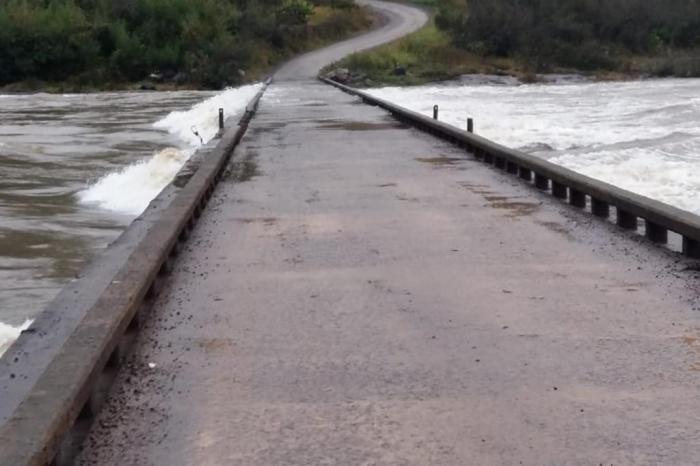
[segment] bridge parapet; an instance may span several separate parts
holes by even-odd
[[[432,117],[423,115],[362,91],[325,78],[319,78],[324,82],[360,98],[366,103],[384,108],[399,120],[464,148],[477,159],[517,176],[525,182],[534,184],[537,189],[551,193],[554,197],[568,202],[572,206],[582,209],[588,208],[594,216],[606,219],[613,217],[610,207],[615,207],[614,218],[617,225],[626,230],[639,232],[655,243],[668,243],[668,231],[677,233],[682,239],[682,252],[692,258],[700,258],[700,216],[581,174],[524,152],[509,148],[473,133],[473,123],[467,131],[438,120],[436,109]]]
[[[72,464],[82,442],[107,396],[109,388],[139,329],[141,319],[150,309],[172,267],[172,263],[197,222],[222,177],[233,152],[243,137],[270,79],[247,106],[236,127],[220,132],[218,143],[206,155],[193,173],[179,175],[152,203],[165,205],[155,213],[148,211],[128,228],[122,236],[127,236],[147,224],[147,232],[131,235],[137,239],[133,247],[121,245],[117,255],[129,256],[109,273],[104,289],[94,292],[95,280],[89,274],[72,285],[71,292],[77,294],[96,295],[94,300],[82,300],[86,309],[71,309],[69,300],[60,295],[37,320],[7,351],[0,360],[0,394],[9,393],[0,412],[0,464],[16,466],[62,466]],[[83,315],[66,333],[66,337],[46,342],[37,341],[52,333],[51,324],[58,320],[54,308]],[[29,367],[27,376],[18,365],[25,363],[33,349],[39,347],[51,353],[50,360],[42,367]],[[99,269],[100,261],[112,261],[114,255],[107,254],[97,257],[91,267]]]

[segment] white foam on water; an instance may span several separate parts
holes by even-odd
[[[174,178],[180,169],[200,145],[208,142],[218,133],[218,109],[223,108],[226,116],[240,115],[249,102],[261,88],[261,84],[254,84],[228,89],[217,95],[197,104],[188,110],[172,112],[162,119],[154,123],[154,127],[168,132],[176,136],[181,142],[180,147],[167,148],[155,153],[148,159],[142,160],[104,176],[77,195],[79,202],[98,206],[105,209],[125,214],[138,215],[144,211],[148,205]],[[194,127],[202,139],[192,133]]]
[[[212,139],[218,131],[218,109],[223,108],[226,116],[230,116],[240,113],[261,88],[262,84],[253,84],[229,89],[211,98],[197,104],[187,111],[178,111],[172,112],[164,118],[155,123],[154,127],[166,130],[194,148],[200,144],[199,138],[193,134],[192,128],[195,127],[205,143]]]
[[[0,357],[5,352],[14,341],[18,338],[22,331],[26,330],[32,324],[33,320],[29,319],[22,324],[18,326],[14,326],[0,322]]]
[[[97,205],[104,209],[127,214],[139,214],[145,210],[148,205],[176,175],[191,154],[192,150],[182,150],[174,148],[167,148],[156,153],[151,158],[128,166],[119,171],[111,173],[101,178],[89,188],[79,193],[79,200],[83,203]]]
[[[433,104],[439,105],[439,119],[465,129],[467,117],[473,117],[476,133],[507,146],[524,150],[587,175],[692,212],[700,214],[700,177],[694,175],[700,170],[700,79],[664,79],[607,83],[582,83],[515,85],[465,85],[460,83],[402,88],[385,88],[370,90],[372,94],[427,115],[432,115]]]

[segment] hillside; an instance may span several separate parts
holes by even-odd
[[[371,20],[368,13],[348,0],[267,0],[259,1],[237,0],[4,0],[0,5],[0,85],[7,90],[37,89],[62,91],[80,89],[132,88],[142,86],[210,88],[215,89],[255,79],[289,56],[333,41],[370,26]]]
[[[359,78],[355,84],[413,84],[456,77],[463,74],[484,73],[514,75],[525,80],[535,80],[540,73],[578,73],[605,79],[647,75],[690,77],[700,76],[700,4],[693,0],[436,0],[430,4],[434,11],[434,22],[411,37],[372,51],[353,56],[334,66],[348,68]]]

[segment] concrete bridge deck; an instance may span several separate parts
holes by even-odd
[[[468,158],[460,149],[396,122],[387,113],[314,81],[278,82],[269,89],[231,165],[228,178],[219,185],[144,327],[132,358],[120,374],[111,399],[98,418],[80,460],[81,464],[166,465],[371,465],[691,465],[700,462],[700,323],[696,309],[696,275],[678,255],[646,244]]]
[[[279,71],[251,123],[258,95],[232,131],[228,131],[193,170],[160,194],[146,213],[40,316],[0,361],[0,465],[70,465],[86,433],[77,464],[158,466],[221,465],[695,465],[700,463],[700,321],[698,313],[698,263],[632,234],[642,225],[650,241],[666,241],[668,230],[681,237],[685,256],[700,258],[700,218],[573,173],[564,174],[527,154],[514,154],[470,134],[465,144],[450,127],[441,132],[498,166],[551,190],[551,197],[530,184],[474,160],[465,150],[400,123],[385,112],[313,79],[321,67],[351,52],[393,40],[418,28],[428,19],[425,13],[408,5],[360,0],[383,12],[387,21],[376,31],[293,60]],[[553,199],[566,199],[582,208],[590,197],[593,214],[607,218],[612,205],[622,230]],[[222,180],[210,198],[223,165],[247,128]],[[433,130],[442,124],[413,115],[413,121]]]

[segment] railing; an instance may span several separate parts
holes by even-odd
[[[0,371],[1,388],[12,395],[17,407],[0,427],[0,464],[16,466],[62,466],[72,464],[80,446],[106,397],[109,388],[125,355],[134,341],[142,319],[158,294],[175,258],[214,192],[234,149],[243,137],[269,80],[246,108],[237,128],[218,133],[221,138],[183,187],[173,194],[166,207],[150,216],[148,212],[128,228],[123,237],[146,223],[151,226],[128,251],[116,251],[129,255],[113,274],[106,277],[106,286],[87,307],[82,318],[52,350],[52,355],[45,367],[27,369],[36,380],[29,385],[14,373],[26,369],[15,365],[24,363],[32,346],[45,335],[51,332],[52,319],[50,310],[52,306],[68,312],[77,312],[69,299],[58,297],[37,320],[30,332],[21,336],[3,356]],[[92,294],[95,281],[87,277],[75,283],[73,293]],[[223,131],[223,116],[220,112],[219,126]],[[114,260],[104,256],[96,262]],[[166,189],[154,202],[165,196]]]
[[[569,202],[572,206],[583,209],[590,205],[591,213],[599,218],[610,218],[611,206],[615,208],[617,226],[627,230],[636,231],[642,229],[647,238],[656,243],[667,243],[669,230],[682,236],[682,250],[685,255],[694,258],[700,258],[700,216],[586,176],[526,153],[503,146],[487,139],[437,120],[437,109],[434,108],[433,118],[421,114],[355,89],[325,78],[320,79],[325,82],[353,95],[360,97],[364,102],[384,108],[400,120],[463,147],[477,158],[517,176],[541,190],[549,192],[556,198]]]

